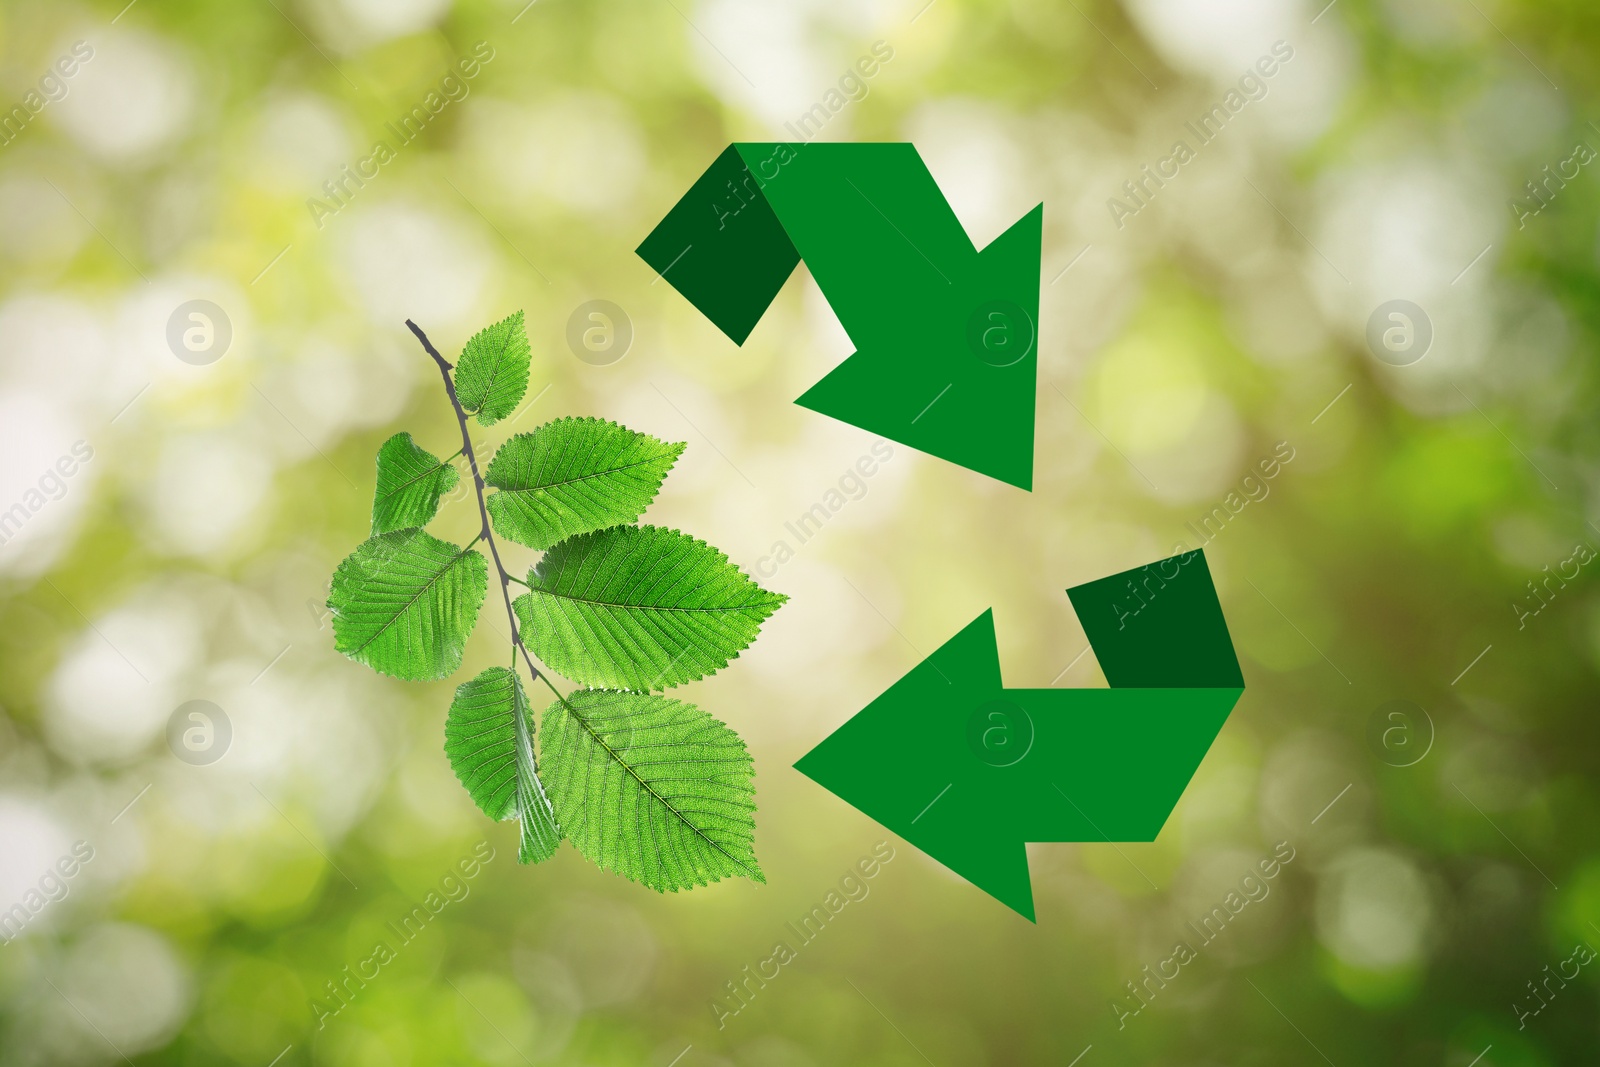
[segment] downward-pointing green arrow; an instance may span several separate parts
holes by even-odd
[[[1008,689],[1002,684],[992,612],[986,611],[800,760],[797,769],[1032,921],[1034,913],[1025,842],[1153,842],[1243,690],[1243,680],[1203,553],[1194,551],[1067,590],[1110,689]]]
[[[981,251],[973,245],[912,144],[742,143],[729,146],[640,246],[637,253],[736,343],[742,344],[802,257],[858,350],[796,401],[803,406],[1028,490],[1032,482],[1042,204]]]

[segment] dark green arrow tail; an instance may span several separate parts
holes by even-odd
[[[1199,549],[1068,589],[1068,594],[1107,682],[1112,688],[1244,688],[1242,675],[1205,557]]]
[[[799,261],[799,255],[735,146],[730,144],[635,251],[735,343],[742,345]]]

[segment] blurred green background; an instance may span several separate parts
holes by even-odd
[[[1338,1064],[1556,1065],[1600,1060],[1597,969],[1576,948],[1600,943],[1597,545],[1594,337],[1600,328],[1598,8],[1571,0],[1125,0],[631,0],[369,0],[22,4],[0,16],[0,594],[0,908],[23,907],[0,950],[0,1064],[656,1065]],[[534,344],[533,407],[486,443],[560,414],[597,414],[690,446],[648,516],[711,540],[752,573],[786,540],[794,556],[761,580],[792,598],[730,670],[681,691],[749,739],[759,775],[757,852],[769,877],[663,897],[596,869],[569,847],[543,867],[515,865],[515,827],[484,821],[452,776],[440,746],[451,687],[502,656],[502,638],[480,626],[460,677],[428,686],[392,682],[334,654],[322,602],[333,565],[366,535],[376,445],[401,428],[442,456],[456,431],[431,366],[401,325],[411,316],[451,355],[472,331],[523,307]],[[790,768],[793,761],[985,608],[994,608],[1009,685],[1103,685],[1063,589],[1192,546],[1207,515],[1206,546],[1249,688],[1155,844],[1032,845],[1036,927],[899,841],[869,887],[769,982],[729,993],[885,833]],[[731,344],[631,252],[727,141],[777,139],[820,104],[822,140],[913,140],[980,247],[1041,200],[1045,219],[1036,492],[1028,494],[901,448],[803,545],[785,530],[873,447],[873,437],[790,404],[851,348],[803,266],[742,349]],[[482,842],[495,858],[322,1026],[315,1001]],[[1295,858],[1174,979],[1130,992],[1281,841]],[[223,709],[231,735],[215,763],[177,759],[167,723],[191,699]],[[624,308],[634,336],[622,359],[573,349],[568,318],[595,298]],[[1368,345],[1369,318],[1406,299],[1414,348]],[[195,300],[215,305],[199,353],[168,340]],[[409,144],[386,129],[433,93],[439,105]],[[869,79],[844,80],[877,41],[892,54]],[[462,500],[439,523],[448,538],[476,524]],[[1227,120],[1204,139],[1189,127],[1217,105]],[[383,139],[394,157],[350,180]]]

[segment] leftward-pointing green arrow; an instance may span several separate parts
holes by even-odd
[[[1002,685],[992,612],[986,611],[801,759],[798,770],[1032,921],[1034,913],[1025,842],[1153,842],[1244,689],[1242,676],[1203,553],[1197,550],[1067,590],[1110,689],[1008,689]]]
[[[737,344],[742,344],[802,257],[857,350],[796,403],[1024,489],[1032,487],[1042,203],[980,251],[973,245],[912,144],[738,143],[726,149],[639,247],[638,254]]]

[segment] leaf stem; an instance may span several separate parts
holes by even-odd
[[[497,572],[515,649],[520,651],[532,678],[542,680],[564,701],[560,694],[534,663],[521,635],[519,621],[513,608],[508,584],[514,580],[501,560],[487,510],[484,492],[485,483],[480,472],[467,423],[467,414],[460,403],[451,374],[454,366],[443,358],[422,330],[408,318],[406,324],[438,367],[449,399],[456,415],[462,438],[462,449],[456,454],[465,456],[469,464],[482,525],[477,540],[486,541]]]
[[[564,695],[557,690],[547,677],[541,674],[536,676],[546,684],[546,685],[557,698],[560,703],[581,722],[586,728],[590,728],[587,720],[577,714],[576,710],[572,708]]]

